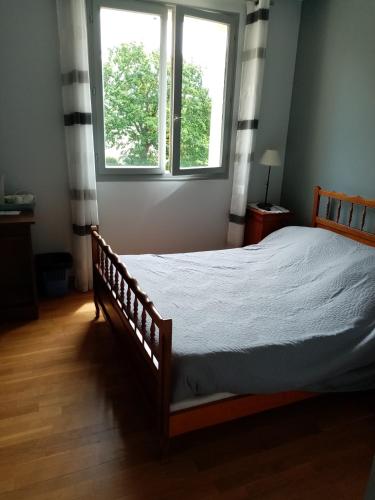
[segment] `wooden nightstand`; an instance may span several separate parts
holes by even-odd
[[[38,317],[38,306],[36,292],[34,268],[34,260],[31,242],[31,225],[35,223],[34,215],[27,213],[22,213],[19,215],[0,215],[0,320],[13,319],[21,320],[28,319],[33,319]]]
[[[290,225],[294,214],[290,212],[277,213],[273,212],[266,212],[253,207],[247,207],[246,218],[244,241],[244,246],[257,243],[271,233],[285,226]]]

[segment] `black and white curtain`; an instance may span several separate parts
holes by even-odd
[[[247,13],[243,53],[242,58],[242,69],[238,123],[237,127],[236,148],[234,163],[234,173],[228,232],[228,246],[241,246],[243,242],[245,217],[247,201],[248,188],[251,166],[253,161],[256,132],[257,131],[262,89],[268,31],[270,0],[248,0],[247,5]]]
[[[86,291],[92,288],[92,269],[90,231],[90,226],[98,223],[98,216],[96,190],[95,163],[90,93],[87,35],[85,0],[56,0],[60,43],[60,58],[62,77],[62,87],[67,158],[69,178],[72,219],[74,268],[76,288],[82,291]]]

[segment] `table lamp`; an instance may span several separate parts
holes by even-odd
[[[262,165],[268,166],[268,174],[266,188],[265,201],[257,204],[258,208],[269,211],[273,205],[267,202],[268,193],[270,177],[271,167],[274,166],[281,166],[281,161],[279,153],[277,150],[267,149],[263,154],[261,158],[259,163]]]

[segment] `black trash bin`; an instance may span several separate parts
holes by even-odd
[[[59,252],[55,253],[36,254],[36,265],[38,286],[39,292],[43,295],[50,297],[56,297],[65,295],[68,291],[69,269],[72,267],[73,261],[71,254],[64,252]]]

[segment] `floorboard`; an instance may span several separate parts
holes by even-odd
[[[362,500],[375,450],[375,393],[335,394],[310,400],[174,439],[168,459],[159,460],[157,443],[152,428],[152,416],[145,411],[133,385],[126,360],[103,320],[93,321],[94,308],[89,294],[72,293],[65,298],[42,301],[40,320],[27,323],[11,323],[0,326],[0,500],[166,499],[201,499],[322,500],[327,499]]]

